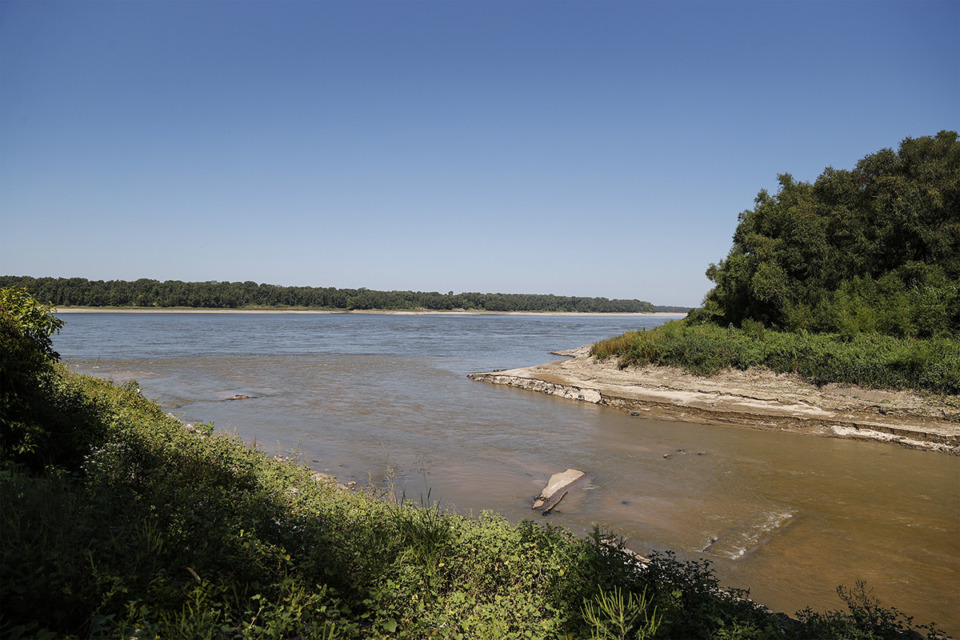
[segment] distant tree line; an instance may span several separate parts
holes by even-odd
[[[788,173],[779,176],[780,187],[776,196],[760,191],[753,210],[741,212],[729,256],[718,264],[710,265],[706,275],[716,284],[692,319],[739,327],[753,322],[791,332],[836,333],[846,337],[875,333],[903,338],[960,337],[960,144],[956,131],[942,131],[935,136],[903,139],[898,151],[884,149],[861,159],[852,171],[828,168],[812,183],[795,181]]]
[[[13,286],[24,287],[37,299],[54,306],[159,308],[178,307],[212,309],[276,308],[302,308],[344,310],[423,310],[442,311],[459,309],[500,312],[519,311],[562,312],[687,312],[687,307],[656,306],[646,301],[530,294],[413,292],[409,291],[378,291],[366,289],[341,289],[329,287],[297,287],[245,282],[206,282],[160,281],[149,279],[130,281],[112,280],[108,281],[79,278],[37,278],[25,276],[0,276],[0,287]]]

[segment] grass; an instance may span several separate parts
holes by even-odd
[[[944,338],[930,339],[903,339],[888,336],[861,334],[849,339],[836,334],[787,333],[769,330],[757,323],[746,321],[742,328],[723,328],[710,324],[689,324],[683,321],[673,321],[649,331],[630,332],[592,345],[591,354],[601,359],[618,356],[620,367],[649,364],[678,366],[696,374],[709,375],[725,369],[746,369],[756,366],[763,366],[780,373],[793,372],[815,384],[848,383],[870,388],[904,389],[950,395],[960,394],[960,340]]]
[[[414,505],[373,490],[345,491],[293,461],[279,461],[227,434],[213,434],[209,424],[193,433],[136,392],[136,383],[120,386],[60,369],[52,393],[71,393],[70,410],[97,424],[97,440],[74,472],[49,465],[39,474],[7,462],[0,470],[0,636],[8,638],[732,638],[894,638],[913,625],[909,619],[858,592],[849,612],[805,613],[789,624],[742,598],[744,593],[723,591],[706,562],[684,563],[665,553],[643,567],[597,529],[590,538],[578,538],[566,530],[526,521],[515,525],[490,512],[473,519],[444,512],[437,505]]]

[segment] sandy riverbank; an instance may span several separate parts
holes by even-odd
[[[776,374],[766,370],[730,371],[709,377],[699,377],[673,367],[630,367],[620,370],[614,358],[601,363],[589,355],[589,346],[558,353],[570,359],[525,368],[470,374],[471,379],[510,386],[618,408],[651,419],[730,425],[769,430],[786,430],[832,437],[868,439],[960,455],[960,398],[926,396],[908,392],[871,390],[847,385],[814,386],[791,374]]]
[[[654,317],[683,318],[686,313],[660,312],[630,313],[606,312],[555,312],[513,311],[509,312],[474,310],[329,310],[303,309],[210,309],[186,308],[76,307],[61,307],[54,309],[54,314],[87,313],[165,313],[190,314],[359,314],[414,315],[474,316],[479,315],[542,316],[587,316],[610,317]]]

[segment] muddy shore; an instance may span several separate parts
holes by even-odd
[[[866,389],[849,385],[832,384],[819,387],[805,382],[794,374],[778,374],[759,368],[743,371],[728,371],[711,377],[699,377],[677,368],[656,366],[619,368],[615,359],[599,361],[589,355],[589,346],[556,353],[569,359],[524,368],[468,374],[469,379],[509,386],[617,408],[650,419],[729,425],[765,430],[785,430],[830,437],[866,439],[893,443],[903,446],[960,455],[960,396],[928,396],[909,392]]]

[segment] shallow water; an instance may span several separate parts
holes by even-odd
[[[144,393],[188,421],[211,421],[272,453],[298,451],[313,468],[333,472],[343,481],[391,483],[409,499],[435,501],[464,513],[494,510],[513,520],[542,517],[530,511],[530,503],[552,473],[572,467],[597,474],[589,489],[570,495],[547,520],[586,533],[596,522],[624,537],[634,550],[673,549],[682,557],[710,559],[725,585],[747,588],[755,599],[788,614],[808,605],[818,609],[842,607],[834,588],[864,579],[886,606],[895,606],[923,623],[934,619],[953,636],[960,636],[960,458],[883,444],[713,426],[651,421],[617,410],[466,380],[467,372],[532,365],[558,358],[549,353],[665,321],[661,317],[311,315],[253,314],[70,314],[54,345],[78,371],[139,381]],[[251,399],[224,401],[237,393]]]

